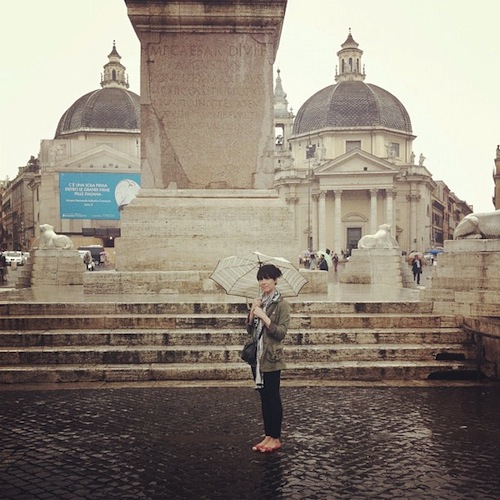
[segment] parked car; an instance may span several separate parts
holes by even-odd
[[[13,262],[14,263],[18,266],[23,266],[25,262],[23,258],[22,252],[18,251],[6,251],[3,253],[6,259],[7,265],[11,266]]]

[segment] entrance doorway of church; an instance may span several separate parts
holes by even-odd
[[[361,238],[361,229],[360,227],[357,227],[353,228],[347,228],[347,251],[350,253],[352,250],[357,248],[358,242]]]

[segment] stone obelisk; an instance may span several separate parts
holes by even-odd
[[[122,213],[121,236],[116,243],[116,271],[121,272],[152,271],[162,272],[193,271],[209,271],[225,256],[256,250],[294,260],[299,251],[292,212],[273,188],[273,160],[274,138],[273,113],[273,65],[279,42],[287,0],[125,0],[129,17],[141,44],[141,142],[142,188],[140,194]]]

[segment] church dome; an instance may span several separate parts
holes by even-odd
[[[140,96],[128,90],[128,81],[125,76],[125,68],[120,62],[120,57],[114,44],[112,51],[108,56],[109,61],[104,67],[104,73],[101,78],[101,89],[90,92],[79,98],[63,115],[60,120],[54,138],[59,139],[67,135],[78,132],[101,132],[105,131],[138,133],[140,129]]]
[[[305,102],[298,112],[294,124],[294,134],[302,134],[326,128],[353,127],[381,127],[398,130],[410,134],[412,130],[410,118],[405,108],[397,98],[385,90],[373,84],[366,84],[360,81],[348,81],[329,86],[315,94]]]
[[[352,128],[381,127],[401,131],[408,134],[412,134],[411,118],[402,103],[394,95],[376,85],[364,83],[365,73],[361,69],[361,58],[362,52],[350,34],[337,54],[339,58],[339,72],[336,76],[337,83],[329,86],[319,91],[307,100],[300,108],[295,119],[293,133],[299,135],[326,128]]]
[[[125,89],[117,88],[104,88],[89,93],[79,98],[62,116],[58,125],[55,138],[62,138],[62,136],[81,131],[125,131],[138,132],[140,128],[140,97],[136,94]]]

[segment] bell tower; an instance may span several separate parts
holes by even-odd
[[[365,78],[364,66],[362,71],[362,57],[363,51],[357,47],[360,45],[353,39],[350,27],[349,29],[349,33],[345,42],[341,45],[342,49],[336,53],[339,59],[338,67],[336,70],[335,81],[339,82],[348,81],[363,81]]]
[[[294,116],[292,110],[288,108],[287,94],[283,90],[280,72],[278,68],[274,92],[274,140],[275,162],[275,171],[285,168],[291,164],[293,160],[292,161],[290,146],[288,141],[292,134],[293,128],[293,122]]]
[[[125,73],[126,68],[120,62],[121,58],[116,49],[115,41],[113,41],[113,47],[111,52],[108,56],[109,62],[104,67],[104,72],[101,76],[101,87],[120,87],[128,89],[129,85],[128,78]]]

